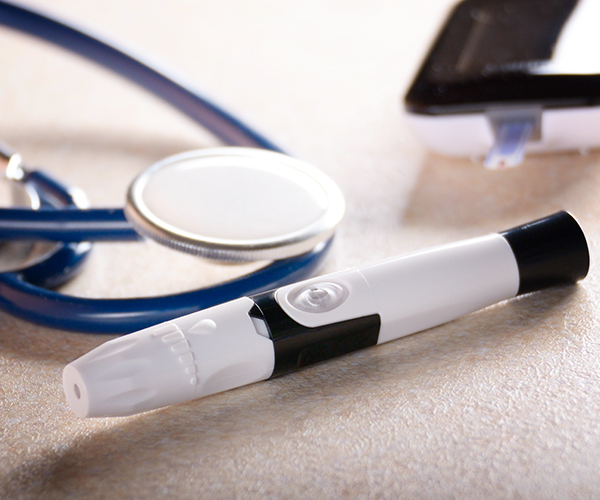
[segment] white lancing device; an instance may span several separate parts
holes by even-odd
[[[64,391],[74,414],[81,417],[124,416],[150,410],[216,393],[271,378],[349,352],[399,338],[443,323],[500,301],[554,285],[572,283],[584,277],[589,269],[589,253],[584,234],[575,219],[565,211],[510,230],[416,252],[368,266],[347,270],[297,283],[255,296],[242,298],[154,326],[107,342],[66,366],[63,375]]]

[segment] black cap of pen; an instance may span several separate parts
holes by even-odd
[[[584,233],[579,224],[572,215],[565,211],[557,213],[508,230],[500,233],[508,242],[515,256],[519,271],[520,280],[519,295],[561,284],[573,283],[585,277],[589,269],[590,260],[588,247]]]

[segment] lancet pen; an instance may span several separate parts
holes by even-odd
[[[584,234],[576,220],[565,211],[509,230],[413,253],[368,266],[338,272],[304,281],[254,296],[241,298],[109,341],[66,366],[63,375],[64,389],[71,408],[80,417],[129,415],[205,396],[274,377],[346,353],[396,339],[441,324],[500,301],[555,285],[574,282],[586,276],[589,266],[589,252]]]

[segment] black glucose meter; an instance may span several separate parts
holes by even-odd
[[[484,163],[489,169],[520,164],[525,152],[548,152],[600,148],[600,57],[597,52],[600,45],[600,3],[596,0],[464,0],[454,8],[432,46],[405,97],[405,105],[411,126],[419,137],[434,151],[451,156],[485,157]]]

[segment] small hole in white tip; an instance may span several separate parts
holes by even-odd
[[[79,388],[77,384],[74,384],[73,388],[76,398],[79,399],[81,398],[81,393]]]

